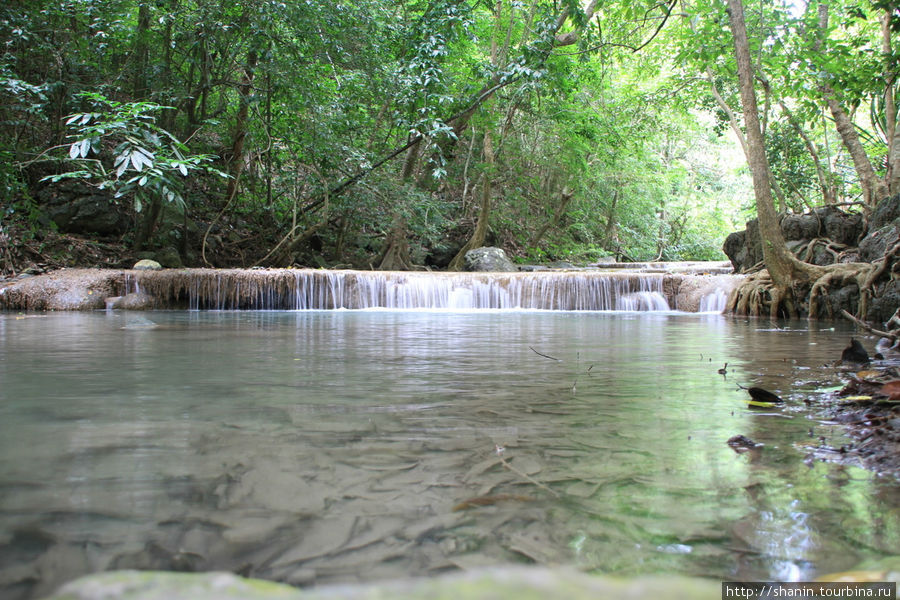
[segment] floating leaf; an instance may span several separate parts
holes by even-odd
[[[751,399],[747,404],[752,407],[769,408],[784,402],[783,399],[771,392],[762,388],[756,387],[752,387],[747,390],[751,397]]]

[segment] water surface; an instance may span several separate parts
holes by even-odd
[[[842,325],[795,323],[777,329],[766,321],[673,313],[372,311],[175,312],[0,315],[0,598],[36,598],[76,575],[113,568],[225,570],[302,585],[433,574],[454,569],[509,563],[573,564],[580,568],[623,575],[678,573],[721,579],[803,580],[896,552],[900,544],[900,494],[896,485],[857,468],[805,458],[811,445],[842,445],[840,429],[812,418],[805,401],[819,402],[822,389],[839,383],[840,371],[823,365],[838,357],[850,334]],[[786,397],[788,406],[778,411],[749,410],[739,385],[761,385]],[[738,455],[725,442],[738,433],[765,445],[757,452]],[[716,373],[728,361],[727,376]]]

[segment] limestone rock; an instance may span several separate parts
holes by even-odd
[[[106,308],[105,298],[117,295],[122,272],[95,269],[65,269],[45,274],[16,280],[0,289],[0,309],[19,310],[90,310]]]
[[[507,272],[518,271],[518,269],[509,259],[503,249],[494,247],[483,247],[468,251],[465,256],[465,271],[493,272]]]
[[[134,270],[161,270],[162,266],[159,262],[149,259],[142,259],[136,263],[133,267]]]
[[[805,247],[807,242],[821,238],[827,238],[839,244],[850,247],[855,247],[865,231],[866,224],[862,215],[857,213],[845,213],[836,207],[827,206],[816,209],[810,213],[786,215],[782,217],[781,228],[788,246],[793,252]],[[763,260],[763,254],[758,219],[747,222],[745,231],[731,233],[727,238],[722,249],[731,261],[736,273],[745,272]],[[833,255],[817,247],[810,262],[823,266],[834,262]]]
[[[690,312],[709,311],[713,305],[724,303],[733,289],[744,279],[738,276],[719,275],[715,276],[697,275],[684,275],[676,277],[670,277],[666,279],[677,282],[677,288],[673,290],[674,302],[670,303],[676,310]]]
[[[894,222],[900,218],[900,193],[890,198],[886,198],[877,204],[870,217],[870,231],[874,231]]]
[[[864,262],[872,262],[880,258],[895,244],[900,240],[900,230],[896,225],[888,224],[878,229],[874,229],[859,243],[860,259]]]

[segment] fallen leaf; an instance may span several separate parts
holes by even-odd
[[[526,495],[508,494],[494,494],[496,495],[479,496],[468,499],[454,506],[452,510],[455,512],[477,507],[494,505],[503,502],[528,502],[534,499]]]
[[[900,399],[900,380],[894,380],[886,382],[882,385],[879,391],[879,394],[884,395],[892,399]]]
[[[862,371],[856,372],[856,376],[861,379],[869,379],[876,378],[882,375],[882,373],[878,371],[874,370],[866,370]]]

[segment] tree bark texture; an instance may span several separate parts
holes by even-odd
[[[738,72],[739,86],[747,137],[748,159],[752,177],[762,240],[764,260],[775,288],[771,305],[772,316],[776,316],[779,304],[783,299],[790,302],[790,291],[795,280],[808,281],[811,277],[812,265],[804,265],[791,254],[786,245],[775,209],[770,186],[771,175],[766,155],[759,119],[754,84],[753,70],[741,0],[727,0]]]
[[[855,127],[850,117],[840,104],[837,93],[828,83],[824,83],[820,88],[826,100],[827,105],[834,119],[835,126],[845,147],[850,155],[859,178],[865,204],[871,206],[875,204],[883,198],[889,195],[887,183],[877,176],[860,140]],[[829,7],[827,2],[821,1],[818,5],[818,15],[819,37],[816,42],[816,49],[821,52],[828,52],[824,45],[824,35],[828,27],[829,15]]]
[[[891,23],[893,11],[897,9],[896,5],[885,10],[881,18],[882,40],[882,52],[885,63],[884,77],[885,83],[884,103],[885,119],[885,134],[888,145],[888,153],[886,175],[885,179],[887,183],[889,194],[892,195],[900,193],[900,127],[898,127],[898,110],[895,89],[900,71],[900,67],[893,58],[893,49]]]
[[[448,270],[455,271],[463,270],[465,255],[468,251],[482,247],[486,238],[491,210],[493,189],[492,182],[492,174],[495,158],[491,138],[491,130],[486,130],[484,135],[483,146],[485,165],[482,182],[481,208],[475,229],[471,238],[460,250],[448,266]]]
[[[253,82],[258,59],[256,50],[249,50],[244,68],[242,80],[238,89],[240,102],[235,119],[235,126],[229,162],[231,178],[229,181],[226,196],[230,201],[236,194],[244,164],[244,144],[248,129],[249,106],[253,88]]]

